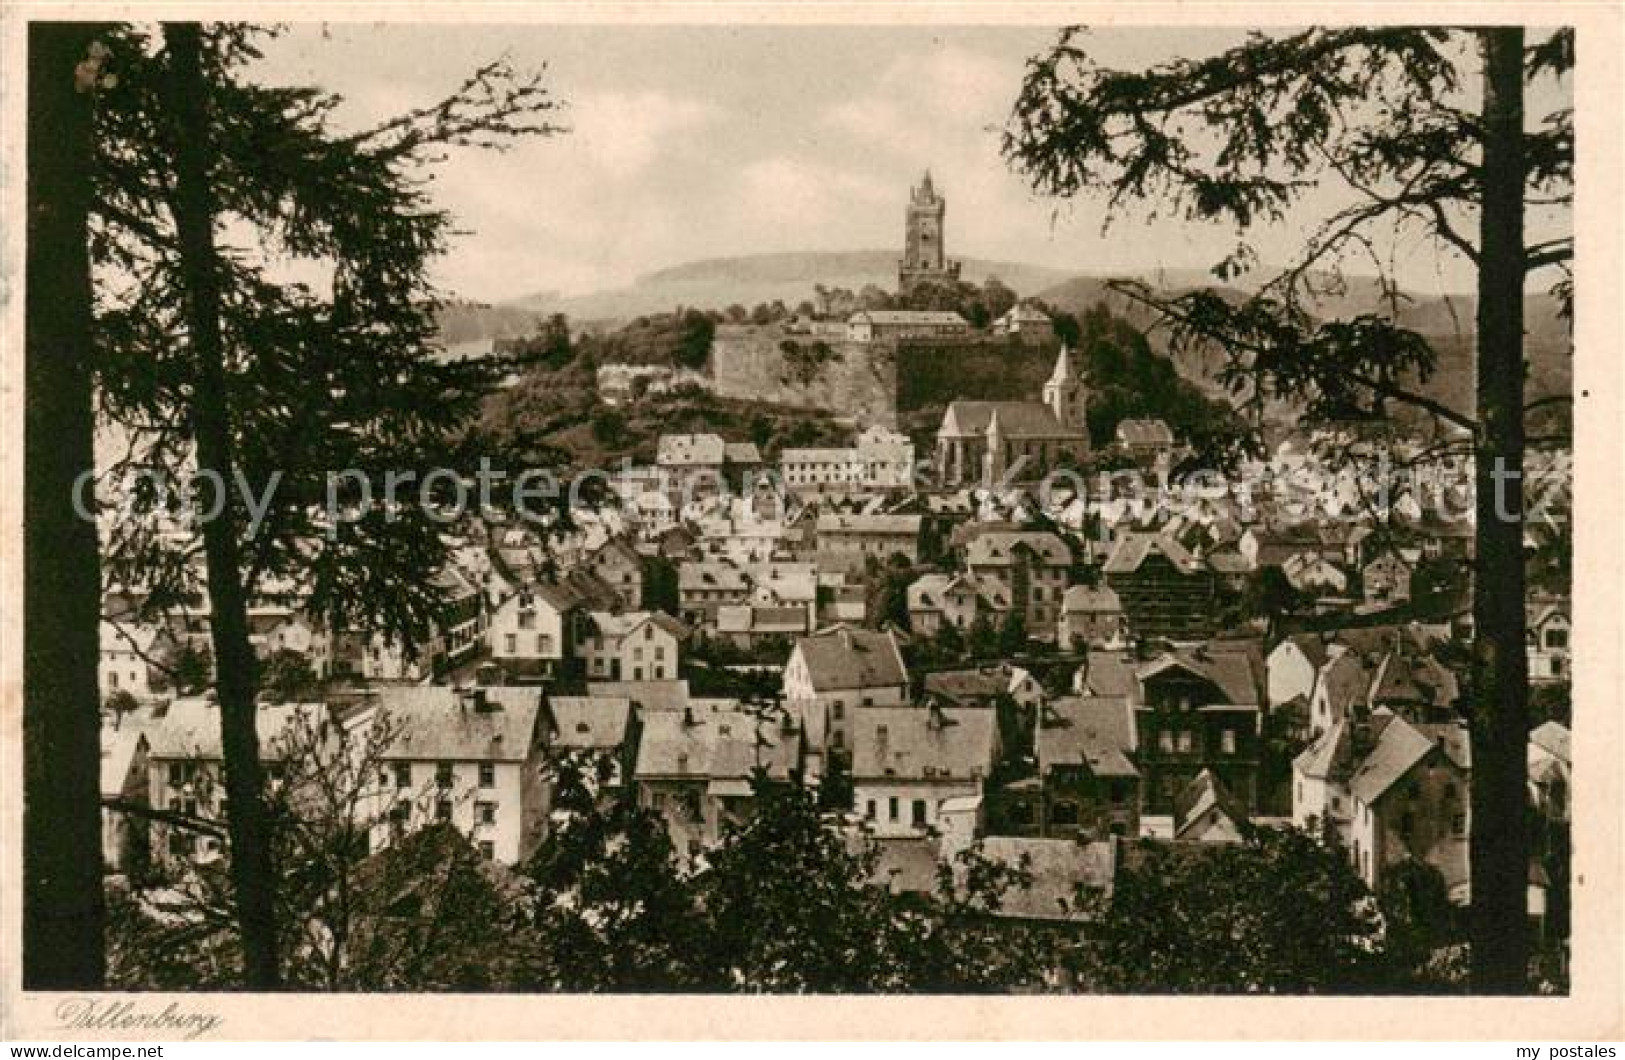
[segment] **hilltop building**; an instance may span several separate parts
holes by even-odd
[[[936,192],[928,169],[920,185],[911,189],[910,198],[906,211],[904,255],[899,263],[899,294],[906,297],[920,284],[952,284],[958,282],[961,266],[959,262],[947,260],[945,250],[945,220],[946,200]]]

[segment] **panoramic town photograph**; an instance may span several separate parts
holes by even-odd
[[[1546,27],[636,24],[33,22],[27,26],[27,204],[23,437],[22,987],[134,997],[56,1009],[62,1033],[135,1027],[187,1037],[205,1013],[141,1003],[143,992],[1151,995],[1568,995],[1571,991],[1574,29]]]

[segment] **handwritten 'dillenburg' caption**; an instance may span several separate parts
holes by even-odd
[[[223,1018],[213,1013],[185,1008],[177,1002],[168,1002],[160,1009],[155,1004],[136,1001],[77,997],[67,999],[58,1004],[55,1012],[61,1031],[145,1032],[159,1037],[174,1037],[191,1040],[213,1032],[223,1024]]]

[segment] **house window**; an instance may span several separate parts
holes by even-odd
[[[1463,813],[1458,813],[1453,816],[1452,821],[1452,831],[1455,836],[1459,837],[1467,835],[1467,816]]]
[[[1569,637],[1569,630],[1553,628],[1546,631],[1546,646],[1550,649],[1563,649],[1568,647]]]
[[[438,821],[450,821],[452,814],[452,802],[448,799],[440,799],[436,801],[435,812],[435,819]]]
[[[476,819],[479,824],[486,825],[491,825],[495,823],[497,806],[495,802],[483,801],[476,804]]]
[[[1174,750],[1174,736],[1171,731],[1165,730],[1158,733],[1158,747],[1161,752],[1166,753],[1172,753]]]
[[[1080,817],[1078,804],[1069,800],[1064,800],[1056,803],[1053,808],[1052,815],[1052,822],[1059,826],[1076,826],[1079,822]]]
[[[439,788],[448,788],[452,785],[453,777],[453,765],[449,762],[438,762],[436,768],[436,783]]]
[[[532,611],[521,611],[518,616],[518,628],[521,630],[533,630],[536,625],[536,614]]]
[[[537,649],[540,654],[547,655],[553,654],[554,646],[552,634],[542,633],[537,634]]]
[[[479,765],[479,786],[483,788],[489,788],[494,787],[495,777],[494,764],[486,762]]]
[[[924,828],[927,822],[926,811],[926,802],[922,799],[914,799],[911,807],[912,815],[912,825],[916,828]]]
[[[875,820],[877,809],[875,799],[867,799],[866,804],[865,815],[868,820]]]
[[[411,784],[411,764],[407,762],[399,762],[394,764],[395,784],[396,788],[408,788]]]
[[[505,634],[505,652],[510,655],[516,655],[518,652],[517,639],[517,634],[511,633]]]
[[[888,819],[895,823],[899,818],[899,800],[896,796],[888,798]]]
[[[844,719],[844,702],[838,699],[833,701],[831,708],[831,713],[832,719],[838,721]],[[885,739],[885,727],[880,727],[877,731],[877,739]]]
[[[1226,729],[1221,732],[1221,753],[1228,755],[1232,755],[1236,753],[1236,742],[1234,730]]]
[[[1178,750],[1182,753],[1189,753],[1192,749],[1192,733],[1188,730],[1183,730],[1178,733],[1177,741],[1178,745]]]
[[[494,842],[486,840],[478,842],[478,847],[481,857],[487,860],[494,860]]]

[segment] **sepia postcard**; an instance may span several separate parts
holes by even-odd
[[[1376,1039],[1606,1041],[1625,1037],[1621,769],[1621,76],[1621,4],[916,3],[8,4],[3,10],[3,454],[0,458],[0,1038],[46,1042],[568,1039]]]

